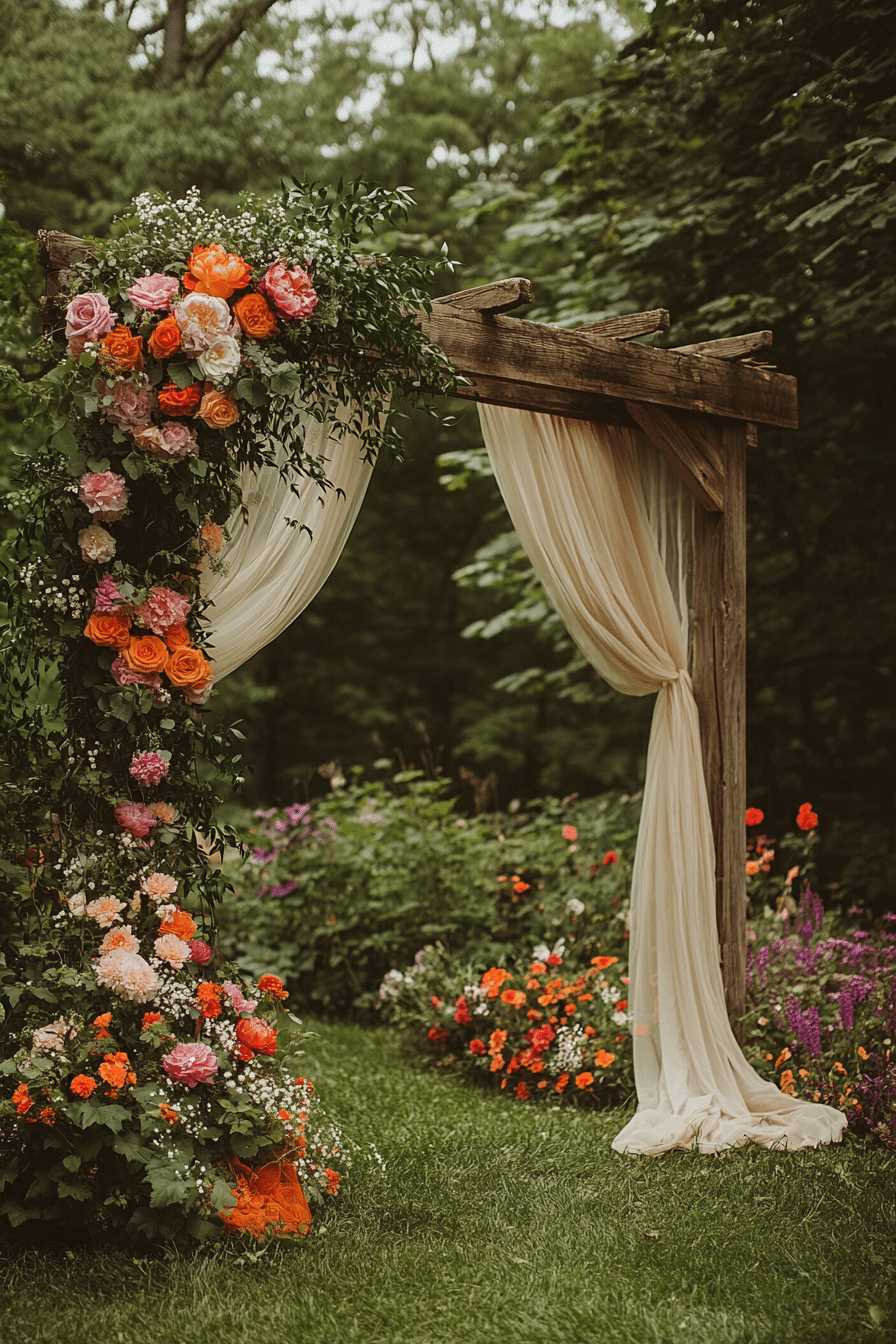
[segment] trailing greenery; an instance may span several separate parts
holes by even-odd
[[[661,1160],[619,1157],[609,1148],[626,1112],[586,1112],[501,1104],[451,1078],[411,1071],[390,1033],[321,1023],[306,1062],[338,1107],[339,1123],[382,1151],[386,1167],[355,1167],[352,1181],[301,1244],[245,1253],[223,1246],[187,1258],[84,1247],[30,1251],[25,1244],[7,1258],[1,1273],[0,1333],[31,1344],[123,1338],[129,1344],[205,1344],[210,1335],[250,1344],[264,1333],[321,1344],[456,1344],[474,1331],[483,1344],[556,1338],[626,1344],[685,1339],[691,1344],[837,1344],[846,1339],[890,1340],[896,1323],[896,1283],[891,1248],[896,1226],[896,1156],[852,1143],[791,1154],[750,1147],[711,1157],[672,1153]]]

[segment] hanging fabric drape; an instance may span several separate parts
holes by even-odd
[[[321,460],[332,489],[278,469],[288,460],[284,449],[277,450],[277,465],[243,471],[241,483],[247,518],[238,509],[227,524],[231,539],[222,552],[220,573],[207,569],[202,584],[202,596],[215,604],[210,611],[212,664],[215,681],[229,674],[276,637],[305,609],[326,581],[346,544],[370,481],[372,466],[364,460],[358,438],[350,433],[331,439],[329,426],[305,416],[304,452]]]
[[[802,1147],[839,1140],[847,1122],[838,1110],[793,1099],[760,1078],[744,1059],[728,1022],[717,950],[713,840],[703,771],[697,711],[688,670],[688,629],[683,512],[668,508],[674,497],[656,461],[643,470],[653,447],[634,430],[480,405],[482,428],[495,474],[513,522],[539,578],[582,653],[611,686],[627,695],[658,693],[650,737],[642,814],[632,880],[630,995],[638,1111],[612,1143],[616,1151],[649,1154],[694,1146],[709,1153],[752,1140],[767,1146]]]

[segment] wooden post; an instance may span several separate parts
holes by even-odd
[[[755,443],[756,430],[753,424],[705,419],[702,427],[715,437],[724,472],[724,512],[696,509],[693,606],[693,682],[699,717],[708,795],[716,853],[716,909],[721,965],[729,1014],[738,1019],[745,1014],[746,892],[744,818],[746,803],[746,746],[745,723],[746,679],[746,452],[748,443]]]

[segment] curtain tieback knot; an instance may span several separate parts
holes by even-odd
[[[693,685],[691,677],[686,669],[678,669],[675,677],[665,684],[671,687],[676,683],[681,683],[693,693]]]

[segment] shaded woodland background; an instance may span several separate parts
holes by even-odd
[[[642,308],[669,307],[674,327],[656,343],[676,344],[771,326],[777,367],[800,378],[802,429],[762,433],[749,462],[748,752],[751,800],[783,831],[807,798],[822,817],[824,885],[844,899],[888,903],[892,889],[894,782],[894,324],[896,320],[896,61],[893,4],[878,0],[671,0],[648,9],[641,3],[373,0],[365,7],[308,2],[0,0],[0,357],[27,381],[43,370],[36,307],[43,280],[33,258],[38,227],[102,234],[138,190],[181,192],[195,182],[215,205],[235,204],[240,189],[275,190],[284,174],[334,182],[342,175],[414,187],[418,207],[392,245],[433,254],[445,243],[460,266],[453,288],[522,273],[536,285],[536,319],[572,325]],[[470,810],[543,794],[639,788],[652,703],[617,697],[584,666],[549,609],[512,533],[484,457],[475,413],[458,403],[458,425],[438,434],[430,421],[407,421],[407,461],[381,464],[342,562],[312,608],[275,643],[221,685],[214,712],[244,721],[251,772],[244,796],[251,803],[287,802],[329,787],[318,767],[374,772],[385,758],[449,775]],[[0,382],[0,487],[11,489],[16,457],[38,436],[15,376]],[[6,498],[3,528],[16,527],[15,495]]]

